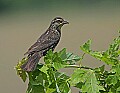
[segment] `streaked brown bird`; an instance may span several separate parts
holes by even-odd
[[[64,19],[60,17],[57,17],[52,20],[50,25],[46,32],[42,34],[39,38],[28,50],[25,54],[26,55],[28,55],[28,59],[26,63],[21,66],[21,68],[25,71],[30,72],[28,71],[33,71],[35,70],[38,63],[41,57],[45,56],[48,50],[52,49],[52,51],[54,50],[58,43],[60,39],[61,35],[61,28],[64,24],[68,24],[68,22],[64,20]]]

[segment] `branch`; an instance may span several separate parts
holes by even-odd
[[[93,70],[94,69],[89,67],[83,66],[81,66],[81,67],[77,65],[68,65],[64,68],[78,68],[89,69]]]

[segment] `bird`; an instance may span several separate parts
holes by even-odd
[[[21,69],[27,72],[30,72],[35,70],[38,63],[41,57],[45,56],[50,49],[51,49],[53,52],[55,48],[59,42],[61,37],[61,27],[66,24],[68,24],[70,23],[61,17],[55,17],[51,22],[49,27],[48,28],[38,39],[28,50],[25,54],[25,56],[26,54],[28,59],[21,67]]]

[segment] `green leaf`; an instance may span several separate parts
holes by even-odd
[[[98,93],[100,89],[104,90],[102,89],[104,88],[100,88],[103,86],[100,87],[98,84],[98,82],[96,78],[95,74],[92,70],[88,70],[79,69],[75,70],[71,77],[71,80],[70,84],[74,86],[76,83],[77,85],[77,87],[82,88],[82,92],[93,93]],[[82,84],[82,85],[79,84],[83,83]]]
[[[66,48],[63,49],[58,53],[60,57],[62,60],[63,61],[67,61],[71,62],[76,61],[76,62],[80,60],[80,57],[77,55],[72,54],[74,53],[66,53]]]
[[[32,86],[29,82],[28,87],[26,93],[31,93],[32,89]]]
[[[56,89],[57,89],[61,92],[59,93],[71,93],[71,91],[69,83],[68,84],[69,77],[63,73],[57,72],[55,73],[56,83],[57,84]]]
[[[47,64],[50,64],[52,62],[53,56],[54,54],[52,50],[50,49],[47,53],[44,58],[44,62]]]
[[[38,69],[41,71],[46,74],[47,74],[47,70],[50,69],[46,66],[48,65],[44,65],[41,69]]]
[[[100,73],[100,74],[104,72],[105,68],[105,65],[100,66],[102,67],[96,68],[94,70],[95,72]]]
[[[36,69],[36,70],[32,72],[28,72],[29,78],[29,83],[33,85],[41,85],[46,86],[47,81],[48,83],[47,75],[43,72],[39,71],[41,70]]]
[[[67,53],[66,56],[67,54],[67,58],[62,61],[67,61],[71,64],[74,64],[81,59],[80,58],[78,55],[74,55],[73,53]]]
[[[66,48],[64,48],[58,53],[60,58],[63,60],[67,58],[66,52]]]
[[[81,50],[86,51],[88,53],[91,51],[90,47],[91,43],[91,40],[89,40],[82,46],[80,46]]]
[[[62,68],[66,66],[64,65],[66,65],[68,61],[70,64],[74,64],[81,59],[80,58],[80,57],[76,55],[75,55],[72,53],[66,53],[66,49],[65,48],[63,49],[58,53],[57,52],[53,53],[52,51],[48,51],[48,52],[44,58],[45,63],[48,64],[53,64],[53,67],[57,70]]]
[[[45,85],[45,81],[47,81],[46,77],[45,79],[45,74],[41,72],[40,74],[39,72],[39,74],[35,79],[36,84],[38,85],[39,84],[44,86]],[[34,83],[34,85],[35,85],[35,84]]]
[[[107,50],[110,56],[113,57],[117,58],[119,56],[118,52],[119,50],[120,40],[120,36],[116,38],[115,38],[112,44],[111,43],[108,50]]]
[[[116,58],[112,57],[108,54],[108,51],[104,52],[102,52],[102,56],[100,60],[104,62],[109,65],[109,64],[114,65],[118,63],[118,60]]]
[[[29,82],[28,87],[26,93],[45,93],[44,88],[43,86],[38,84],[39,85],[34,85]]]
[[[118,65],[112,66],[111,72],[115,73],[115,74],[120,81],[120,64],[116,64]]]
[[[71,93],[71,91],[69,83],[65,82],[62,82],[60,86],[59,86],[61,93]]]
[[[47,88],[47,89],[46,93],[53,93],[56,89],[51,88]]]
[[[85,81],[85,77],[84,77],[87,72],[86,70],[80,69],[76,69],[72,75],[71,76],[71,83],[70,81],[71,85],[75,86],[74,85],[80,82],[84,82]]]
[[[56,70],[58,70],[65,67],[67,65],[60,64],[62,63],[54,62],[53,65]]]
[[[22,60],[18,62],[17,66],[15,68],[17,72],[17,76],[18,74],[23,81],[24,83],[26,81],[27,77],[27,73],[21,69],[21,67],[25,62],[26,64],[27,58],[23,58]]]
[[[57,62],[58,63],[63,63],[61,58],[60,58],[58,53],[56,52],[55,52],[53,57],[53,61],[52,59],[53,63]]]
[[[117,90],[117,92],[120,92],[120,87],[118,87]]]
[[[104,87],[102,86],[98,86],[99,88],[99,90],[101,90],[105,91]]]
[[[109,85],[113,85],[111,84],[115,85],[117,83],[118,79],[116,75],[110,75],[106,78],[106,83]]]
[[[61,79],[66,81],[66,80],[70,78],[70,77],[65,74],[60,72],[57,72],[56,71],[55,76],[59,81]]]
[[[85,81],[85,85],[82,86],[82,92],[93,93],[99,93],[99,88],[97,80],[95,75],[93,71],[91,70],[89,70],[86,74],[85,76],[86,80]]]
[[[31,91],[27,92],[30,93],[45,93],[44,88],[42,85],[34,85],[31,87]]]
[[[119,61],[119,60],[115,58],[118,57],[118,53],[119,49],[118,51],[119,47],[118,49],[119,45],[118,46],[119,43],[118,42],[120,42],[120,38],[119,40],[117,39],[115,39],[115,43],[116,42],[118,43],[116,43],[112,45],[110,45],[111,47],[106,51],[98,52],[100,51],[93,51],[90,49],[91,41],[92,40],[88,40],[84,45],[80,46],[81,50],[82,50],[86,53],[99,60],[104,62],[109,65],[109,64],[113,65],[118,63]]]
[[[55,72],[53,68],[49,68],[48,73],[47,71],[47,76],[49,83],[50,86],[53,82],[55,82],[54,72],[55,74]],[[53,87],[52,86],[52,88],[53,88]]]
[[[81,90],[83,85],[85,84],[82,82],[80,82],[76,84],[75,87],[80,89]]]
[[[102,52],[95,51],[91,51],[90,54],[92,56],[100,60],[101,60],[103,56],[102,53]]]

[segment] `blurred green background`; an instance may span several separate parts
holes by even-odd
[[[58,51],[65,47],[69,51],[79,55],[83,54],[82,53],[79,48],[80,44],[81,45],[89,39],[92,39],[93,43],[92,44],[92,49],[96,50],[100,50],[102,51],[106,49],[107,49],[108,45],[111,41],[114,38],[118,35],[117,31],[120,30],[120,0],[0,0],[0,93],[25,93],[25,91],[27,87],[27,81],[25,85],[21,80],[16,74],[14,67],[17,63],[19,59],[20,61],[24,56],[24,54],[27,50],[48,27],[52,19],[57,16],[60,16],[64,18],[70,22],[70,24],[63,27],[62,30],[62,37],[60,42],[55,51]],[[83,60],[82,65],[84,65],[92,67],[97,67],[103,64],[89,56],[86,56],[86,59]],[[66,69],[62,71],[64,71],[69,74],[70,74],[71,70],[66,70]],[[72,89],[73,93],[77,93],[77,89]]]

